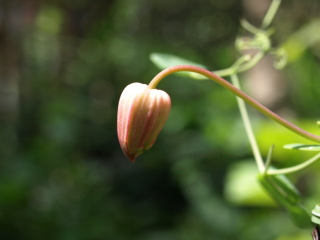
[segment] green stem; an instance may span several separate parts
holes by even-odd
[[[292,167],[280,169],[271,169],[266,172],[267,175],[271,175],[286,174],[293,173],[301,170],[309,166],[314,163],[318,160],[320,159],[320,153],[318,153],[318,154],[306,161],[298,165]]]
[[[176,66],[170,67],[163,70],[156,75],[149,84],[150,89],[156,88],[157,84],[165,77],[171,74],[178,72],[185,71],[194,72],[202,75],[214,81],[230,91],[239,97],[262,113],[285,127],[299,135],[315,142],[320,143],[320,136],[315,135],[304,130],[300,128],[286,120],[282,118],[267,108],[240,90],[224,79],[209,71],[205,69],[199,67],[187,65],[178,65]]]
[[[250,69],[254,66],[265,56],[265,52],[260,51],[253,56],[245,55],[241,57],[230,67],[225,69],[214,71],[215,74],[221,77],[230,76],[233,74],[242,72],[246,71]]]
[[[281,3],[281,0],[273,0],[263,20],[261,27],[263,29],[265,29],[269,27],[278,9]]]
[[[258,28],[249,23],[246,19],[241,19],[240,22],[241,25],[244,29],[253,34],[256,34],[261,33],[261,29]]]
[[[214,72],[215,74],[221,77],[231,76],[235,71],[233,71],[235,70],[231,67],[228,68],[215,71]]]
[[[271,147],[269,149],[267,157],[265,164],[265,169],[264,173],[266,174],[267,171],[271,163],[273,151],[274,151],[274,145],[271,145]]]
[[[237,97],[237,101],[240,112],[244,125],[247,134],[253,153],[258,168],[260,173],[263,173],[265,169],[264,163],[253,131],[252,126],[247,110],[245,103],[241,98]],[[232,75],[231,76],[231,80],[234,86],[240,89],[241,89],[238,77],[238,75],[234,74]]]
[[[252,68],[265,56],[265,52],[259,51],[261,52],[259,52],[253,56],[251,60],[246,63],[243,64],[239,66],[239,69],[238,67],[237,72],[243,72],[248,70]]]
[[[230,76],[234,74],[239,73],[239,68],[243,65],[253,60],[253,56],[252,58],[251,56],[247,54],[242,56],[235,61],[231,67],[225,69],[214,71],[215,74],[221,77],[226,76]]]

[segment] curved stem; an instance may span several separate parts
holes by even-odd
[[[269,149],[267,157],[265,164],[265,168],[264,172],[266,175],[267,170],[268,170],[271,163],[272,155],[275,147],[276,146],[272,145],[271,146]]]
[[[149,84],[149,88],[156,88],[157,84],[165,77],[173,73],[178,72],[185,71],[194,72],[202,75],[214,81],[219,84],[233,93],[237,96],[241,98],[247,103],[262,113],[290,130],[301,136],[313,141],[320,143],[320,136],[315,135],[304,130],[284,119],[279,116],[258,102],[257,101],[240,90],[224,79],[209,71],[205,69],[199,67],[187,65],[178,65],[163,70],[156,75]]]
[[[215,74],[221,77],[231,76],[233,74],[242,72],[246,71],[250,69],[254,66],[265,56],[265,52],[259,51],[261,52],[256,53],[252,58],[250,55],[244,55],[237,60],[231,67],[225,69],[214,71],[214,75]]]
[[[263,20],[261,28],[262,27],[264,29],[268,27],[271,23],[281,3],[281,0],[273,0],[268,10],[268,11]]]
[[[242,72],[246,71],[250,69],[254,66],[261,60],[262,60],[265,55],[265,52],[260,51],[260,52],[257,53],[257,54],[253,56],[251,60],[246,63],[245,63],[242,65],[240,65],[237,71],[238,72]]]
[[[237,101],[240,112],[244,125],[247,134],[252,150],[256,163],[260,173],[263,173],[265,170],[265,168],[263,160],[253,131],[252,126],[247,110],[245,103],[241,98],[237,97]],[[232,75],[231,76],[231,80],[234,86],[235,86],[240,89],[240,85],[238,77],[238,75],[234,74]]]
[[[255,34],[257,34],[261,32],[261,29],[258,28],[249,23],[246,19],[241,19],[240,22],[241,26],[250,33]]]
[[[274,175],[283,174],[287,174],[299,171],[309,166],[317,161],[320,157],[320,153],[318,153],[318,154],[306,161],[298,165],[292,167],[280,169],[271,169],[266,172],[267,175]]]
[[[230,76],[237,73],[241,72],[241,66],[244,66],[242,65],[247,64],[252,61],[256,61],[257,59],[253,59],[255,58],[250,56],[250,55],[247,54],[242,56],[234,62],[232,66],[228,68],[215,71],[213,72],[217,75],[221,77]],[[256,63],[258,62],[254,62]]]

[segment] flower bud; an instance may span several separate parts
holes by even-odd
[[[132,83],[125,88],[122,93],[119,102],[117,120],[117,129],[120,145],[125,155],[134,163],[136,157],[145,151],[152,147],[158,135],[159,134],[168,118],[171,107],[171,101],[169,96],[165,91],[154,89],[150,89],[146,84],[136,83]]]

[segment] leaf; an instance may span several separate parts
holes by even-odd
[[[179,65],[190,65],[200,67],[206,69],[204,65],[185,59],[174,55],[161,53],[151,53],[149,58],[158,68],[162,70],[163,69],[174,66]],[[206,80],[209,79],[203,76],[203,75],[192,72],[178,72],[177,74],[195,79],[202,80]]]
[[[274,200],[266,193],[262,187],[258,182],[256,178],[258,171],[257,167],[253,159],[246,161],[238,162],[234,164],[230,167],[226,176],[224,190],[226,199],[230,202],[237,205],[242,206],[275,206]]]
[[[298,205],[294,205],[287,209],[290,217],[293,223],[297,225],[298,227],[303,228],[309,228],[313,227],[314,224],[310,221],[311,217],[309,213],[301,204],[296,204]]]
[[[290,149],[306,151],[320,151],[320,145],[308,145],[297,143],[294,143],[285,145],[284,146],[285,149]]]
[[[273,199],[282,207],[286,209],[292,221],[296,225],[301,228],[309,228],[312,224],[310,220],[310,214],[306,210],[300,203],[300,193],[285,175],[271,175],[259,174],[258,179],[260,183]]]

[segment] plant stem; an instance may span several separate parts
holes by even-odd
[[[254,56],[244,55],[237,60],[231,67],[225,69],[214,71],[215,74],[221,77],[230,76],[233,74],[242,72],[246,71],[250,69],[254,66],[265,56],[265,52],[259,51]]]
[[[278,9],[281,3],[281,0],[274,0],[272,1],[267,13],[266,14],[263,20],[261,27],[263,29],[265,29],[269,27]]]
[[[290,130],[303,137],[318,143],[320,143],[320,136],[315,135],[304,130],[300,128],[286,120],[282,118],[267,108],[240,90],[224,79],[209,71],[205,69],[199,67],[187,65],[179,65],[170,67],[163,70],[156,75],[149,84],[149,88],[156,88],[157,84],[165,77],[173,73],[184,71],[194,72],[202,75],[214,81],[230,91],[237,96],[243,99],[247,103],[262,113]]]
[[[274,150],[274,145],[271,145],[271,147],[269,149],[267,157],[265,164],[265,170],[264,173],[265,171],[265,175],[271,163],[272,158],[272,154]]]
[[[261,29],[258,28],[249,23],[246,19],[241,19],[240,22],[241,25],[244,29],[253,34],[257,34],[261,32]]]
[[[320,159],[320,153],[318,153],[318,154],[306,161],[302,163],[292,167],[280,169],[271,169],[266,172],[267,175],[271,175],[286,174],[293,173],[301,170],[309,166],[314,163],[318,160]]]
[[[254,55],[251,60],[243,64],[238,67],[237,72],[243,72],[248,70],[255,66],[260,60],[262,60],[265,55],[265,52],[260,51]]]
[[[262,173],[265,171],[265,168],[263,160],[253,131],[252,126],[247,110],[245,103],[241,98],[237,97],[237,101],[240,112],[244,125],[247,134],[253,153],[259,172]],[[234,74],[231,75],[231,80],[234,86],[240,89],[241,89],[238,77],[238,75]]]

